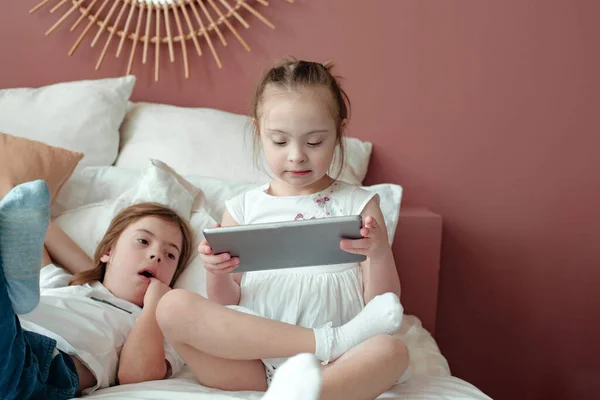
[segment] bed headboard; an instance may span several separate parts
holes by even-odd
[[[438,289],[442,232],[442,217],[426,208],[420,207],[402,207],[393,244],[393,250],[398,271],[402,285],[401,301],[405,309],[405,313],[415,315],[420,318],[425,328],[434,336],[437,309]]]

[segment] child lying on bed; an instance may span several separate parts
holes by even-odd
[[[165,344],[155,317],[156,306],[189,260],[192,237],[190,226],[171,210],[159,204],[147,203],[132,206],[123,210],[113,219],[92,260],[58,227],[49,223],[49,193],[44,181],[36,181],[17,186],[1,200],[0,207],[0,336],[0,399],[66,399],[104,387],[121,384],[167,378],[177,372],[184,363],[172,348]],[[43,254],[44,239],[49,254]],[[40,273],[40,262],[45,266]]]
[[[363,216],[362,239],[340,241],[341,249],[368,257],[365,262],[336,265],[320,265],[302,268],[249,272],[242,274],[230,273],[245,260],[225,254],[215,255],[205,240],[198,249],[207,272],[208,301],[197,294],[178,290],[164,296],[157,309],[157,318],[164,334],[205,386],[227,390],[267,390],[274,372],[285,359],[299,353],[313,353],[324,365],[320,399],[373,399],[397,382],[407,379],[408,351],[402,340],[392,335],[401,325],[403,309],[399,301],[400,283],[377,196],[356,186],[336,180],[336,171],[331,171],[336,150],[341,150],[343,166],[343,134],[349,115],[348,99],[328,66],[313,62],[291,60],[269,70],[258,85],[253,106],[256,145],[263,154],[274,177],[271,183],[249,191],[227,202],[222,225],[232,225],[356,215]]]

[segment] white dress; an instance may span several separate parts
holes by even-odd
[[[357,262],[348,264],[328,265],[244,273],[241,282],[241,296],[239,305],[267,318],[309,328],[316,328],[331,322],[334,327],[344,324],[353,318],[364,308],[362,268]],[[296,196],[272,196],[266,193],[268,184],[247,192],[226,202],[227,211],[239,225],[341,216],[359,215],[370,200],[377,195],[359,187],[336,180],[330,187],[312,195]],[[276,365],[282,361],[270,360]]]

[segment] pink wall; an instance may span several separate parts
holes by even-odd
[[[246,54],[231,36],[228,49],[219,48],[225,67],[218,71],[208,57],[194,60],[191,80],[184,82],[179,72],[152,85],[150,71],[141,75],[133,99],[246,111],[255,80],[270,60],[289,54],[317,60],[335,59],[352,100],[354,113],[349,134],[373,141],[376,146],[368,182],[395,182],[404,185],[406,203],[427,205],[444,216],[445,225],[437,338],[455,374],[478,385],[496,399],[593,398],[592,382],[599,376],[600,297],[596,294],[600,281],[600,246],[598,232],[600,195],[599,172],[600,125],[597,115],[600,106],[599,3],[594,0],[550,1],[546,0],[464,1],[298,1],[293,5],[274,0],[265,14],[278,26],[274,33],[254,19],[252,27],[243,33],[254,50]],[[86,47],[69,59],[66,54],[76,37],[61,29],[48,38],[42,34],[58,18],[43,12],[31,16],[26,13],[37,0],[14,2],[0,12],[0,87],[41,85],[61,81],[123,74],[126,61],[109,59],[98,74],[92,70],[96,60]],[[182,68],[163,62],[162,71]]]

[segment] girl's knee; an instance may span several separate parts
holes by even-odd
[[[411,374],[406,372],[409,366],[409,354],[408,349],[403,340],[395,336],[387,335],[380,335],[371,339],[373,342],[373,351],[379,355],[379,359],[383,364],[387,365],[393,381],[397,383],[406,380]]]
[[[407,364],[409,356],[407,347],[403,340],[395,336],[389,335],[379,335],[374,337],[370,340],[374,349],[371,349],[385,358],[397,362],[401,360],[403,364]]]
[[[156,317],[159,325],[166,337],[172,328],[176,326],[192,308],[193,299],[194,293],[192,293],[182,289],[172,289],[162,297],[159,302],[156,311]]]

